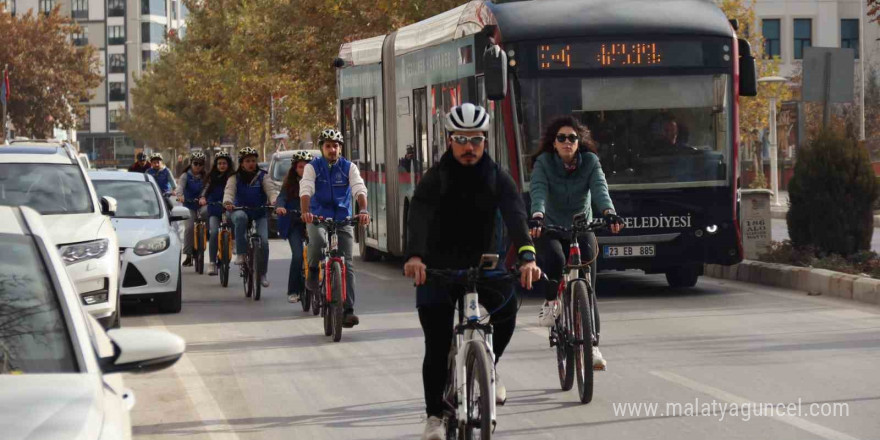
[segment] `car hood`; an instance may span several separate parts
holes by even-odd
[[[83,242],[95,240],[102,225],[107,221],[106,217],[92,213],[87,214],[72,214],[46,215],[42,217],[44,225],[49,232],[55,244],[60,246],[66,244]]]
[[[89,374],[39,374],[37,375],[0,375],[0,423],[3,428],[2,438],[12,440],[53,440],[60,439],[77,440],[98,439],[103,421],[102,383],[99,377]]]
[[[135,219],[115,218],[111,220],[117,232],[119,248],[132,248],[141,240],[150,238],[166,234],[170,234],[171,229],[168,220],[164,218],[156,219]]]

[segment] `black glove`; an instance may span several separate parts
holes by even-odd
[[[544,218],[542,217],[534,217],[528,221],[528,223],[529,229],[540,228],[544,229]]]
[[[612,212],[609,212],[603,216],[603,219],[608,227],[616,224],[620,225],[624,224],[623,218]]]

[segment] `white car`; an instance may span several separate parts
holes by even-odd
[[[58,142],[14,141],[8,146],[0,146],[0,205],[13,206],[28,206],[40,212],[54,242],[58,244],[62,258],[86,309],[106,328],[119,327],[118,284],[119,263],[117,235],[110,220],[116,209],[116,201],[111,198],[98,198],[72,146]]]
[[[180,337],[166,332],[146,329],[114,329],[106,333],[97,321],[82,308],[78,294],[39,214],[30,208],[0,206],[0,276],[0,366],[0,436],[5,440],[48,440],[67,439],[90,440],[126,440],[131,438],[130,411],[135,401],[133,393],[125,387],[120,372],[152,372],[172,365],[183,355],[186,343]]]
[[[119,291],[123,301],[131,299],[155,299],[162,311],[176,313],[180,311],[182,298],[181,255],[181,240],[171,223],[189,218],[189,210],[182,206],[176,206],[169,213],[162,199],[160,192],[152,177],[146,174],[115,171],[93,171],[88,174],[99,197],[111,197],[117,200],[117,210],[112,222],[118,234],[119,245],[121,286]]]

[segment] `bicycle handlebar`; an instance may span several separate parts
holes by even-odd
[[[585,225],[574,225],[571,227],[565,227],[556,225],[546,224],[542,228],[548,232],[553,232],[565,234],[576,232],[591,232],[602,229],[607,228],[608,226],[604,219],[597,218]]]
[[[318,225],[322,225],[338,227],[351,226],[356,226],[359,224],[359,220],[356,218],[347,218],[341,221],[335,221],[334,219],[330,218],[315,217],[311,224]]]

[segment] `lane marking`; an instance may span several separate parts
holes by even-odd
[[[758,403],[717,388],[691,380],[687,378],[670,372],[660,371],[650,371],[650,374],[680,385],[695,391],[712,396],[717,399],[738,405],[759,405]],[[822,438],[830,440],[860,440],[857,438],[813,422],[797,416],[782,416],[774,414],[768,417],[790,425]]]
[[[227,440],[239,440],[238,436],[234,431],[234,427],[228,423],[228,420],[215,399],[208,389],[188,355],[184,354],[175,364],[172,369],[179,379],[192,405],[199,417],[206,434],[210,439]],[[146,322],[149,327],[159,330],[168,331],[161,319],[154,317],[147,317]],[[230,432],[214,432],[213,429],[228,429]],[[210,426],[204,424],[205,420],[217,423]]]

